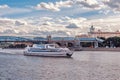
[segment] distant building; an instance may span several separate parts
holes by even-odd
[[[91,36],[87,34],[79,34],[81,35],[77,35],[76,37],[81,38],[87,38]]]
[[[81,34],[83,35],[77,35],[77,37],[96,37],[94,38],[99,37],[105,37],[105,38],[117,36],[120,37],[120,31],[112,32],[104,32],[100,30],[98,30],[96,31],[94,26],[92,25],[90,28],[89,32],[87,32],[89,33],[85,35]]]

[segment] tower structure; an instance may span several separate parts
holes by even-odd
[[[94,35],[95,29],[93,25],[90,27],[90,32],[89,30],[88,34],[90,37],[96,37]]]
[[[51,37],[52,39],[51,35],[48,35],[47,38],[48,43],[52,42],[51,41]]]
[[[94,26],[92,25],[90,28],[90,33],[93,33],[95,30]]]

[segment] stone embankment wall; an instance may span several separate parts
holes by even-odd
[[[82,51],[120,51],[120,48],[82,48]]]

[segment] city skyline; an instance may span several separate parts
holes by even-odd
[[[111,31],[109,32],[115,31],[120,29],[120,22],[119,24],[120,18],[120,1],[116,0],[34,0],[36,1],[30,0],[19,0],[21,1],[15,0],[0,0],[0,35],[18,35],[25,36],[23,35],[30,36],[44,36],[48,35],[57,36],[73,36],[88,32],[91,25],[94,25],[96,29],[104,31]]]

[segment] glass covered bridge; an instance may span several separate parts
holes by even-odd
[[[38,40],[37,38],[26,38],[22,37],[10,36],[0,36],[0,49],[1,47],[4,48],[9,47],[10,48],[14,48],[12,47],[17,48],[26,47],[27,45],[32,46],[34,44],[45,43],[48,41],[46,39],[42,38]]]
[[[30,39],[20,37],[8,36],[0,36],[0,42],[10,42],[23,41],[33,41]]]

